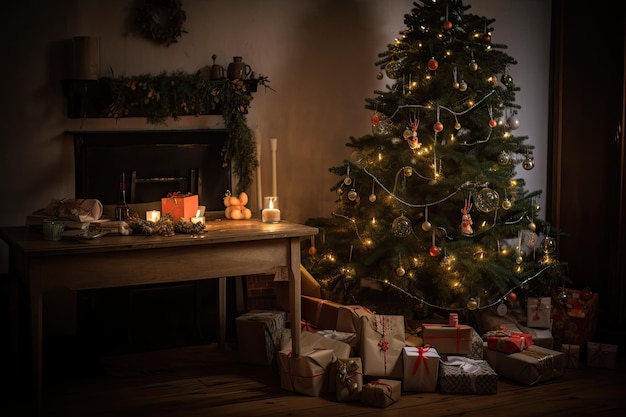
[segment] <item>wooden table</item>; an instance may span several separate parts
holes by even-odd
[[[225,346],[226,300],[226,277],[256,274],[273,273],[277,267],[287,267],[289,271],[289,290],[291,321],[297,324],[301,319],[300,299],[301,291],[301,252],[300,241],[319,232],[316,228],[282,221],[275,224],[263,223],[257,219],[247,220],[219,220],[207,222],[206,232],[199,234],[178,234],[170,237],[133,235],[129,236],[110,235],[90,240],[74,240],[44,241],[41,230],[24,227],[12,227],[0,228],[0,238],[7,243],[9,250],[9,277],[12,281],[12,304],[17,304],[19,281],[26,285],[31,314],[30,321],[32,340],[32,361],[36,408],[42,410],[42,299],[45,291],[60,286],[73,290],[93,289],[218,278],[220,339],[220,345]],[[291,325],[293,356],[300,356],[300,325]],[[14,350],[17,350],[17,334],[13,334]],[[15,314],[20,310],[14,306]]]

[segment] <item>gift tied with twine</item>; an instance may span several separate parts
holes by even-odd
[[[387,334],[390,329],[390,320],[383,315],[379,316],[375,316],[375,324],[377,333],[381,334],[381,338],[378,343],[379,349],[383,352],[384,360],[384,364],[385,374],[387,374],[387,362],[386,353],[389,348],[389,343],[386,339]]]

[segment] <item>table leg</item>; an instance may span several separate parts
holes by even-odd
[[[34,415],[40,414],[43,410],[43,390],[42,345],[42,292],[38,280],[31,278],[29,284],[29,292],[31,312],[30,320],[31,326],[32,350],[32,366],[34,390]]]
[[[219,277],[218,280],[218,304],[219,334],[218,345],[220,349],[225,350],[226,348],[226,282],[226,277]]]
[[[292,352],[292,357],[296,358],[300,356],[301,312],[301,277],[300,264],[301,260],[300,247],[300,238],[290,238],[289,271],[289,293],[291,320]]]

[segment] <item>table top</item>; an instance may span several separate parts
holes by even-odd
[[[180,247],[189,246],[290,238],[304,238],[318,234],[318,228],[282,221],[278,223],[263,223],[260,219],[240,220],[219,219],[206,222],[206,228],[204,232],[195,234],[178,234],[171,236],[150,236],[133,234],[128,236],[124,236],[117,234],[110,234],[94,239],[68,239],[64,238],[58,241],[48,241],[43,239],[43,233],[41,229],[27,226],[7,227],[0,228],[0,239],[4,240],[10,247],[16,248],[30,256],[50,256],[82,253],[113,252],[123,250],[137,250],[155,248]]]

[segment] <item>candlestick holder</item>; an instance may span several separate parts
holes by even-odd
[[[262,213],[262,223],[277,223],[281,221],[280,216],[279,201],[277,196],[264,196],[264,201]]]

